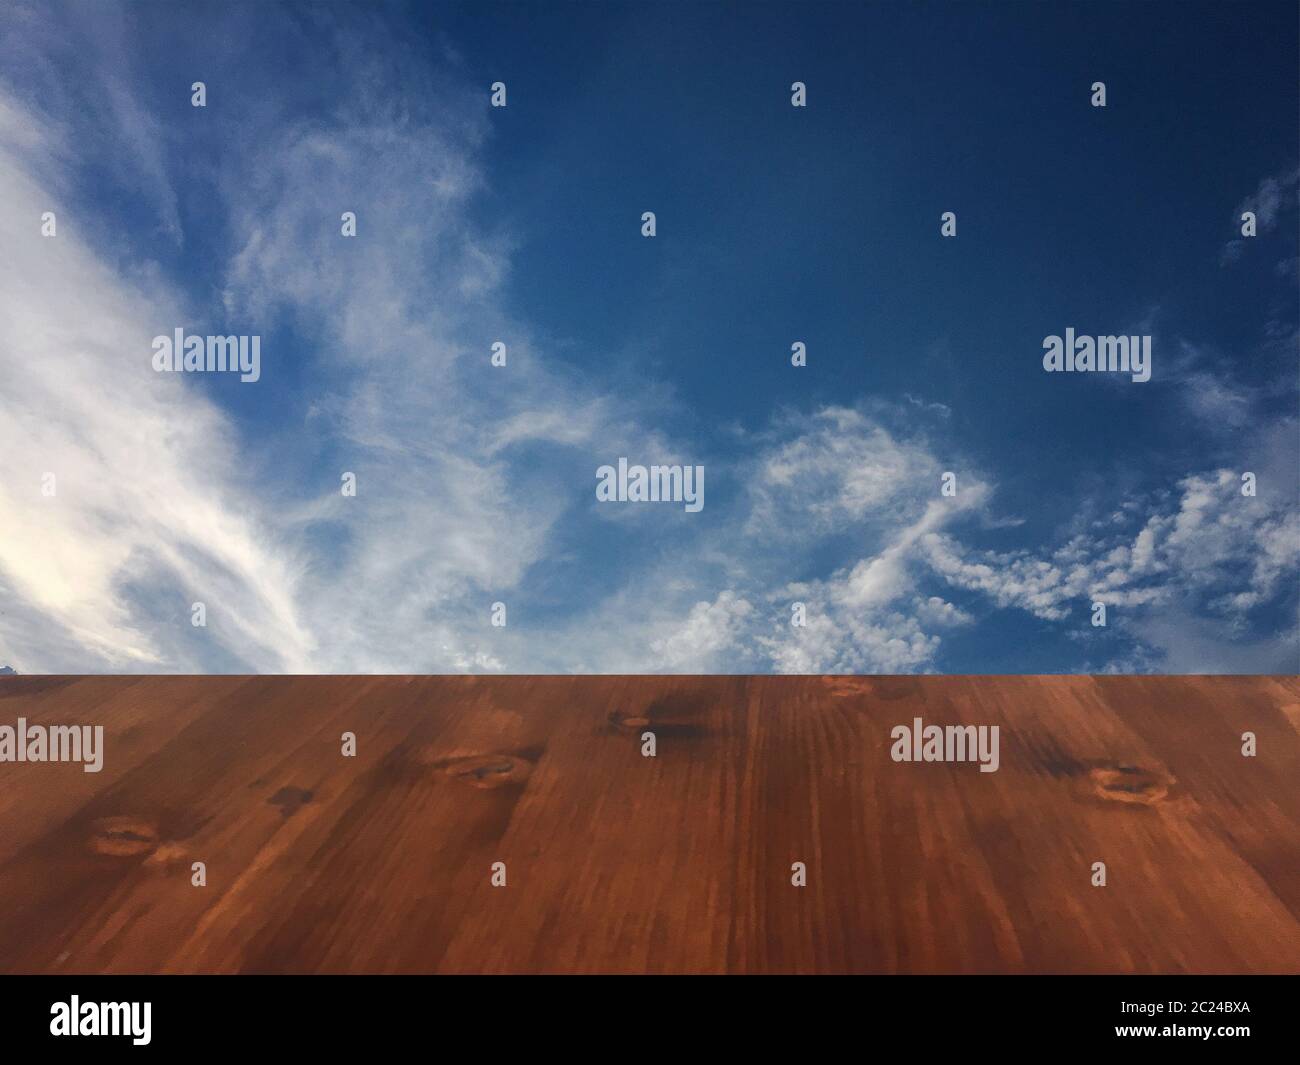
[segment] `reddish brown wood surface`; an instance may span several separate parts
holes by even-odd
[[[0,971],[18,972],[1300,972],[1300,683],[1296,678],[938,677],[840,678],[794,677],[22,677],[0,679],[0,723],[105,725],[105,768],[93,775],[72,764],[0,764]],[[1001,769],[983,775],[974,764],[907,764],[890,761],[890,728],[919,716],[927,723],[1000,725]],[[656,732],[658,757],[642,758],[640,734]],[[208,886],[191,887],[191,862],[206,862]],[[357,734],[358,757],[341,757],[342,732]],[[1242,732],[1257,734],[1258,757],[1241,756]],[[1107,863],[1108,886],[1091,886],[1092,862]],[[807,863],[807,887],[790,885],[793,861]],[[507,887],[490,886],[490,866],[506,862]]]

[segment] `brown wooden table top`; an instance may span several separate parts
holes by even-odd
[[[104,725],[104,765],[0,762],[0,970],[11,972],[1300,972],[1300,682],[1294,677],[395,677],[24,677],[0,679],[0,726]],[[925,724],[1000,726],[1000,768],[984,774],[975,763],[894,762],[890,730],[919,716]],[[643,732],[655,732],[657,755],[642,756]],[[206,863],[206,886],[192,886],[193,862]],[[806,864],[806,887],[792,885],[792,863]],[[342,754],[342,733],[356,734],[356,757]],[[1093,862],[1105,862],[1107,885],[1093,886]],[[1257,755],[1242,756],[1245,731],[1256,734]],[[506,886],[492,886],[494,862],[505,862]]]

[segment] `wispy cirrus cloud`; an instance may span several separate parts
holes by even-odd
[[[193,650],[153,639],[129,604],[151,573],[167,572],[180,595],[203,598],[203,589],[220,588],[227,601],[226,628],[231,641],[248,647],[247,661],[262,669],[301,669],[309,660],[311,640],[299,620],[292,595],[297,562],[271,544],[230,452],[212,445],[231,436],[221,411],[197,395],[178,403],[178,382],[151,373],[147,356],[156,321],[184,321],[184,299],[164,283],[126,281],[80,238],[73,209],[57,210],[58,236],[41,236],[41,215],[53,206],[47,190],[69,184],[48,169],[64,157],[61,139],[71,135],[54,119],[7,98],[0,100],[0,193],[10,207],[0,219],[0,239],[21,269],[10,272],[0,298],[0,371],[7,385],[0,397],[0,510],[4,515],[0,562],[11,598],[2,622],[5,640],[20,664],[44,669],[197,667],[201,659]]]

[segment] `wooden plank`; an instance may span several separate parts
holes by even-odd
[[[105,767],[97,774],[69,764],[0,764],[0,972],[1300,972],[1300,680],[1290,677],[458,677],[104,677],[0,679],[0,723],[104,725]],[[999,769],[986,774],[973,762],[894,762],[890,730],[917,718],[926,724],[1000,727]],[[191,862],[206,862],[208,886],[191,886]],[[1107,886],[1091,886],[1092,862],[1106,862]],[[807,887],[791,885],[791,863],[806,863]],[[1257,735],[1258,756],[1242,757],[1241,734]],[[641,757],[643,732],[655,732],[657,757]],[[505,862],[507,886],[490,885],[492,863]],[[357,757],[342,756],[341,735],[356,733]]]

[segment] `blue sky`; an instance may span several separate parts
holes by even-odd
[[[1297,419],[1298,36],[1295,4],[1096,4],[181,4],[10,4],[0,16],[0,200],[6,261],[0,277],[0,660],[24,672],[1294,672],[1300,660],[1300,423]],[[153,372],[150,342],[175,330],[262,337],[261,379]],[[706,506],[596,502],[596,468],[619,460],[704,466]],[[1043,372],[1042,339],[1065,332],[1151,336],[1152,378]],[[357,213],[357,237],[340,235],[340,212]],[[489,106],[494,81],[507,84],[507,107]],[[791,107],[792,82],[807,84],[807,107]],[[957,236],[940,236],[942,212],[956,212]],[[807,344],[808,366],[790,366],[793,342]],[[357,496],[340,495],[341,473],[357,474]],[[1241,237],[1242,212],[1257,215],[1257,236]],[[508,345],[507,366],[489,364],[496,340]],[[942,473],[956,473],[957,495],[940,496]],[[205,82],[208,106],[191,106],[193,82]],[[642,212],[656,212],[656,236],[641,236]]]

